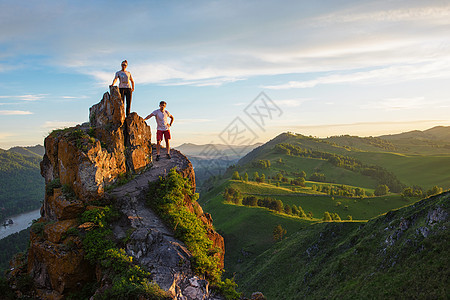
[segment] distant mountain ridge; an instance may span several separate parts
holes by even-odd
[[[20,147],[22,146],[11,147],[8,151],[7,149],[8,152],[13,152],[21,154],[25,156],[34,156],[43,157],[45,150],[43,146],[41,145],[37,145],[33,146]]]
[[[386,135],[379,136],[379,138],[387,140],[405,139],[410,138],[421,139],[438,140],[450,142],[450,126],[437,126],[423,131],[415,130],[398,134],[394,134]]]
[[[257,143],[250,145],[236,145],[214,144],[202,144],[202,145],[190,143],[185,143],[177,147],[173,147],[189,156],[195,156],[207,158],[212,158],[216,155],[215,151],[217,151],[223,156],[228,156],[232,158],[239,157],[257,147],[263,144],[261,143]]]

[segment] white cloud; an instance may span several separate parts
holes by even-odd
[[[33,114],[32,112],[28,111],[12,110],[0,110],[0,115],[28,115]]]
[[[0,140],[2,139],[6,139],[14,135],[10,133],[0,133]]]
[[[395,110],[414,109],[418,109],[426,107],[434,104],[437,102],[431,102],[423,97],[415,97],[413,98],[390,98],[377,101],[371,101],[361,106],[361,108],[372,109]]]
[[[302,99],[286,99],[274,100],[274,101],[278,106],[285,107],[297,107],[301,105],[305,102],[313,100],[310,98],[304,98]]]
[[[0,96],[0,98],[5,99],[14,99],[24,101],[35,101],[40,100],[46,96],[46,94],[29,94],[25,95],[20,95],[4,96]]]
[[[366,23],[369,21],[376,22],[416,22],[420,20],[427,21],[433,23],[446,24],[450,24],[450,5],[433,5],[431,1],[425,6],[416,6],[418,7],[411,6],[407,8],[393,9],[382,10],[371,12],[353,12],[350,10],[342,12],[334,13],[317,18],[319,19],[323,25],[329,25],[347,23],[363,22]],[[365,8],[357,5],[356,9],[363,9]]]
[[[435,61],[419,64],[397,65],[365,71],[360,71],[341,74],[334,74],[320,77],[311,80],[297,81],[289,81],[288,83],[264,86],[263,88],[279,90],[277,89],[309,88],[314,87],[318,85],[329,84],[356,83],[360,84],[377,83],[382,84],[387,83],[391,84],[397,82],[420,79],[441,78],[450,78],[450,56],[447,60]]]
[[[113,27],[108,17],[122,12],[113,5],[91,4],[79,7],[68,2],[55,4],[44,1],[43,5],[32,4],[25,8],[16,4],[7,4],[0,13],[0,24],[8,24],[9,30],[0,40],[9,46],[12,42],[17,53],[51,55],[52,59],[49,64],[92,76],[101,85],[110,84],[124,54],[129,55],[129,68],[138,84],[217,86],[255,76],[315,72],[351,70],[383,66],[416,63],[430,58],[440,62],[440,55],[449,56],[450,50],[448,25],[450,21],[450,6],[437,1],[366,1],[362,4],[350,1],[338,4],[331,2],[313,7],[304,1],[288,1],[282,6],[272,1],[218,3],[201,2],[194,7],[183,3],[154,5],[146,3],[135,3],[129,11],[126,20],[117,19]],[[306,82],[306,86],[314,86],[315,82]],[[170,10],[170,14],[160,14]],[[71,20],[84,20],[77,23]]]
[[[79,122],[75,122],[59,121],[46,121],[42,126],[43,128],[50,129],[59,129],[71,127],[75,126],[79,124]]]
[[[177,119],[176,122],[178,124],[186,124],[199,123],[203,123],[210,122],[213,120],[207,119]]]

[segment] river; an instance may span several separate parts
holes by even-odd
[[[40,209],[38,209],[33,211],[5,218],[8,219],[12,219],[14,223],[10,225],[6,226],[4,226],[0,225],[0,239],[2,239],[12,234],[20,231],[25,229],[29,227],[34,219],[38,219],[40,216]],[[0,220],[3,224],[4,220]]]

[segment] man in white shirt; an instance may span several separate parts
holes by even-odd
[[[171,139],[170,128],[174,120],[174,118],[165,108],[167,104],[164,100],[159,103],[160,108],[154,111],[143,120],[148,120],[154,115],[157,123],[157,148],[156,146],[157,152],[156,161],[160,160],[160,150],[162,138],[164,137],[166,143],[167,153],[167,159],[171,159],[170,153],[170,149],[169,140]],[[172,119],[169,124],[168,118]]]
[[[124,60],[121,64],[122,70],[117,72],[116,71],[115,77],[113,80],[112,84],[113,86],[119,77],[119,89],[122,99],[123,100],[125,104],[125,97],[126,99],[126,115],[127,117],[130,113],[132,93],[134,90],[135,84],[130,72],[126,71],[127,65],[128,65],[127,60]]]

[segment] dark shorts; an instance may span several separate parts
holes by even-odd
[[[161,141],[163,138],[164,135],[164,139],[167,140],[171,139],[171,137],[170,130],[162,131],[161,130],[157,130],[157,141]]]

